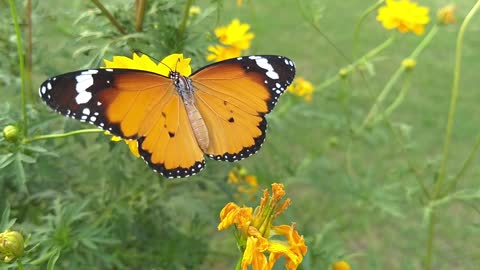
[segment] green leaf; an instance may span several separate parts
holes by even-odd
[[[54,268],[56,263],[59,258],[60,254],[60,250],[58,248],[55,253],[53,253],[48,262],[47,266],[47,270],[54,270]]]
[[[12,153],[7,153],[9,154],[0,155],[0,169],[2,169],[6,167],[10,164],[15,160],[14,154]]]
[[[18,153],[17,156],[20,161],[25,163],[29,163],[31,164],[36,162],[36,159],[32,157],[22,153]]]

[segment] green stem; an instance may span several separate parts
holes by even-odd
[[[241,266],[243,258],[243,252],[242,254],[237,262],[236,267],[235,265],[235,270],[241,270]]]
[[[433,196],[433,200],[439,199],[440,194],[446,174],[448,161],[450,142],[451,144],[451,138],[459,91],[459,84],[463,39],[466,28],[474,15],[480,7],[480,0],[478,0],[467,15],[461,25],[457,38],[455,56],[454,75],[451,93],[451,97],[448,115],[447,125],[445,133],[443,156],[442,162],[435,184]],[[436,224],[435,213],[433,208],[429,218],[428,231],[428,236],[426,249],[425,270],[431,270],[433,247],[433,241],[435,237],[435,228]]]
[[[466,160],[464,162],[461,169],[460,170],[454,178],[447,189],[447,192],[451,191],[456,188],[460,179],[464,174],[466,170],[471,164],[476,154],[480,147],[480,136],[478,136],[477,140],[472,149]]]
[[[408,73],[406,77],[401,90],[396,98],[389,107],[387,107],[383,113],[382,113],[377,117],[373,119],[371,124],[373,125],[377,123],[386,117],[391,115],[394,110],[402,103],[410,88],[411,82],[410,77],[411,79],[410,73]]]
[[[135,28],[136,32],[141,32],[143,27],[144,18],[146,3],[147,0],[137,0],[136,3],[136,9]]]
[[[99,0],[91,0],[100,10],[109,20],[121,34],[126,35],[127,33],[123,27],[121,25],[115,18],[105,7]]]
[[[455,60],[454,73],[450,104],[449,108],[447,124],[444,141],[443,157],[441,165],[435,186],[435,195],[439,194],[446,176],[452,132],[453,132],[453,126],[456,110],[457,103],[459,92],[459,83],[461,71],[461,63],[462,51],[464,35],[466,28],[474,15],[480,7],[480,0],[476,2],[476,3],[467,15],[464,20],[459,30],[459,33],[457,37],[456,45]]]
[[[393,87],[397,82],[406,69],[402,64],[399,67],[392,76],[385,86],[381,93],[377,97],[372,107],[363,122],[360,130],[366,126],[370,124],[371,119],[376,115],[379,109],[380,105],[383,101],[388,95],[393,88]],[[407,58],[416,59],[418,56],[426,47],[432,40],[438,31],[438,26],[434,25],[430,31],[415,49]]]
[[[427,247],[427,251],[425,259],[425,270],[431,270],[431,263],[433,255],[433,242],[435,235],[435,229],[436,219],[434,209],[432,209],[429,215],[428,222],[428,226]]]
[[[353,37],[352,54],[353,59],[357,58],[356,57],[357,46],[358,42],[358,38],[360,30],[360,27],[363,23],[367,16],[371,14],[372,12],[377,10],[378,7],[382,4],[383,4],[384,0],[378,0],[376,3],[369,7],[363,12],[356,25],[355,28]]]
[[[24,270],[24,267],[22,263],[20,258],[19,258],[15,261],[17,262],[17,266],[19,270]]]
[[[106,131],[99,129],[83,129],[81,130],[77,130],[69,132],[57,134],[40,135],[32,138],[25,139],[23,142],[25,144],[40,140],[44,140],[62,138],[66,137],[80,134],[93,133],[101,133]]]
[[[28,93],[28,97],[31,104],[34,99],[34,93],[32,90],[32,68],[33,64],[32,57],[33,46],[32,39],[32,4],[32,0],[27,0],[26,5],[26,21],[27,33],[26,60],[26,92]]]
[[[189,16],[189,11],[191,6],[193,2],[193,0],[187,0],[185,6],[182,20],[179,26],[177,34],[177,40],[179,43],[183,43],[183,41],[181,42],[179,41],[183,40],[185,31]]]
[[[363,56],[353,63],[342,69],[345,73],[345,74],[349,74],[350,73],[354,70],[360,65],[364,63],[368,60],[377,55],[392,44],[394,40],[394,37],[392,36],[376,47],[368,52]],[[326,80],[316,88],[315,88],[314,92],[319,92],[328,87],[337,81],[341,78],[343,78],[338,74],[336,74],[336,75]]]
[[[26,137],[28,133],[28,124],[26,104],[25,81],[25,71],[24,60],[22,40],[21,34],[18,22],[17,14],[14,2],[13,0],[9,0],[10,7],[14,25],[16,35],[17,43],[17,50],[19,63],[19,67],[21,80],[21,99],[22,121],[22,132],[24,137]]]

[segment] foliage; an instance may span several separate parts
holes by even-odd
[[[248,204],[274,181],[284,184],[293,203],[277,222],[285,224],[294,221],[308,248],[300,269],[444,269],[477,269],[480,264],[479,157],[480,133],[474,117],[478,112],[478,77],[474,71],[479,70],[478,41],[475,13],[480,2],[462,1],[443,8],[437,1],[423,0],[415,5],[406,0],[378,1],[370,5],[364,1],[313,1],[308,0],[250,1],[175,1],[171,0],[133,1],[26,1],[0,1],[0,130],[0,207],[2,214],[0,233],[9,230],[21,233],[25,239],[24,254],[7,264],[0,263],[0,269],[233,269],[242,254],[234,248],[234,236],[217,230],[221,208],[230,200]],[[116,143],[93,127],[54,114],[39,101],[36,88],[46,77],[78,69],[101,66],[115,55],[131,56],[136,50],[158,59],[175,52],[192,58],[193,70],[225,55],[262,53],[285,55],[296,60],[298,80],[269,116],[268,138],[260,153],[236,165],[207,160],[207,168],[198,175],[187,179],[166,180],[154,173],[122,143]],[[248,39],[228,43],[223,35],[229,28],[234,35]],[[421,19],[411,17],[401,20],[411,7],[420,9]]]

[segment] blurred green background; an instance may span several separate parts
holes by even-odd
[[[376,97],[405,57],[411,53],[424,37],[385,30],[375,19],[376,11],[367,17],[359,33],[357,54],[362,55],[395,34],[395,43],[348,77],[314,93],[312,103],[286,93],[270,116],[266,142],[258,154],[244,161],[233,164],[208,160],[206,169],[197,176],[178,180],[167,180],[155,174],[140,160],[132,156],[125,144],[110,142],[108,136],[91,134],[39,141],[26,145],[0,141],[0,209],[11,208],[10,218],[16,220],[14,228],[30,236],[28,249],[34,247],[26,256],[27,269],[44,269],[49,258],[59,249],[60,255],[55,267],[61,269],[233,269],[239,255],[232,232],[217,232],[218,215],[225,203],[236,200],[235,189],[225,181],[233,165],[242,166],[258,178],[261,189],[269,187],[272,182],[284,183],[292,204],[285,214],[275,222],[282,224],[295,223],[310,248],[300,269],[329,269],[332,263],[341,259],[348,261],[353,269],[422,269],[427,247],[428,208],[435,204],[436,225],[433,252],[433,269],[480,269],[480,219],[479,158],[475,157],[453,194],[457,195],[432,203],[422,193],[418,181],[429,187],[433,185],[441,162],[453,74],[455,43],[460,23],[473,5],[474,1],[456,1],[458,24],[441,27],[438,33],[417,60],[417,65],[411,73],[409,94],[390,118],[353,136],[352,130],[360,126]],[[65,72],[102,65],[101,59],[119,55],[130,56],[134,48],[159,60],[173,52],[182,52],[191,59],[194,70],[206,64],[207,46],[216,43],[212,30],[237,18],[250,25],[255,36],[248,54],[275,54],[288,56],[295,61],[298,74],[318,86],[355,60],[352,55],[352,38],[360,15],[375,1],[293,0],[246,1],[241,8],[232,1],[194,1],[203,10],[198,18],[189,22],[184,40],[178,41],[176,33],[186,1],[149,1],[146,9],[144,31],[136,34],[133,28],[134,1],[101,1],[131,35],[121,35],[90,1],[34,1],[32,8],[32,95],[28,95],[29,137],[93,127],[56,115],[42,104],[36,94],[38,85],[48,77]],[[480,68],[480,19],[476,16],[465,34],[459,97],[446,180],[456,175],[479,135],[478,119],[480,95],[477,72]],[[0,126],[21,122],[20,80],[14,26],[7,1],[0,1],[0,50]],[[449,2],[421,0],[420,4],[429,7],[432,21],[426,29],[433,27],[437,10]],[[15,1],[25,44],[26,33],[25,1]],[[385,102],[391,103],[402,86],[399,82]],[[255,206],[257,200],[245,200],[246,205]],[[13,269],[15,265],[2,265],[0,269]],[[317,29],[308,23],[313,20]]]

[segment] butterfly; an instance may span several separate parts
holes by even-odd
[[[93,124],[121,138],[137,141],[140,155],[153,170],[169,178],[187,177],[196,174],[205,167],[205,155],[215,160],[232,162],[244,159],[256,153],[264,143],[267,124],[265,117],[275,106],[279,98],[292,82],[295,75],[295,63],[286,57],[273,55],[253,55],[229,59],[211,64],[203,67],[187,77],[172,69],[167,76],[142,70],[109,68],[80,70],[51,77],[40,85],[39,94],[43,101],[54,110],[65,116]]]

